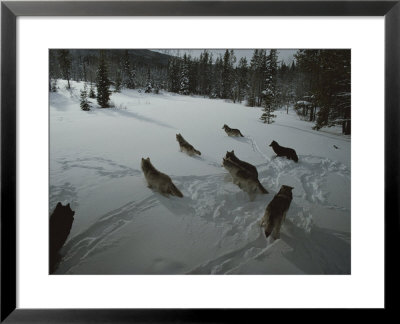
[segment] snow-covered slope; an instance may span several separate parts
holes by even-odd
[[[299,120],[294,111],[278,110],[275,124],[267,125],[260,122],[261,110],[219,100],[177,95],[168,93],[148,94],[134,90],[125,90],[110,97],[116,108],[100,109],[92,99],[92,110],[84,113],[79,106],[79,92],[84,83],[72,82],[72,90],[66,90],[64,81],[58,80],[59,91],[50,95],[50,213],[58,202],[69,203],[75,212],[75,218],[70,235],[62,251],[64,257],[56,273],[61,274],[318,274],[350,274],[350,138],[340,135],[337,129],[314,131],[311,123]],[[259,196],[253,201],[233,183],[227,171],[220,165],[227,150],[234,150],[238,157],[256,166],[261,183],[271,193]],[[294,186],[293,199],[279,240],[266,239],[260,226],[260,221],[269,202],[283,184]],[[184,198],[167,198],[148,188],[140,166],[142,157],[149,157],[156,168],[170,176],[177,187],[182,191]],[[275,139],[280,145],[295,148],[299,157],[299,164],[283,158],[277,158],[269,145]],[[202,156],[190,157],[180,151],[175,136],[179,133],[200,152]],[[221,127],[225,124],[240,129],[245,138],[229,138]]]

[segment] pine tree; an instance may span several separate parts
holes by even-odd
[[[184,54],[181,71],[180,82],[180,88],[179,92],[184,95],[188,95],[189,93],[189,60],[186,54]]]
[[[169,91],[176,93],[178,93],[180,89],[180,59],[176,57],[172,57],[169,59],[168,68],[168,87]]]
[[[263,76],[264,74],[263,90],[261,95],[263,108],[264,113],[262,114],[261,119],[265,123],[270,124],[276,116],[272,113],[276,109],[277,101],[276,99],[277,95],[276,83],[277,67],[277,50],[271,49],[269,55],[264,57],[266,58],[265,64],[262,65],[264,69]]]
[[[214,67],[212,82],[212,88],[211,97],[214,98],[222,98],[222,92],[223,86],[222,82],[223,62],[223,61],[220,55],[216,60]]]
[[[189,75],[189,93],[198,93],[199,83],[198,79],[199,69],[199,60],[195,58],[192,59],[190,55],[188,57],[189,72],[188,77]]]
[[[70,89],[71,68],[71,60],[69,50],[59,50],[58,53],[58,57],[60,69],[62,74],[63,78],[67,80],[67,88]]]
[[[90,98],[94,98],[92,99],[96,98],[96,97],[92,83],[90,84],[89,97]]]
[[[200,54],[199,65],[198,73],[199,73],[198,79],[199,81],[199,93],[204,96],[205,95],[210,96],[211,94],[212,72],[212,55],[206,50],[204,50],[204,52]]]
[[[109,85],[110,87],[110,81],[108,75],[108,70],[105,58],[106,60],[104,51],[101,51],[100,54],[99,67],[98,65],[96,84],[97,82],[97,101],[101,108],[108,108],[109,106],[110,94]]]
[[[237,91],[238,91],[237,95],[237,99],[240,103],[244,100],[246,95],[248,91],[248,74],[247,59],[243,56],[239,61],[239,63],[237,69]]]
[[[234,68],[233,68],[235,61],[236,63],[236,58],[233,50],[230,50],[226,49],[223,60],[222,79],[222,98],[227,99],[233,98],[232,87],[233,89],[234,72],[233,74]]]
[[[266,50],[262,49],[254,49],[253,55],[250,66],[250,85],[248,101],[248,105],[252,107],[256,106],[260,107],[262,104],[262,92],[265,88],[265,84],[267,71],[266,63],[267,64]]]
[[[270,107],[266,107],[262,110],[265,112],[261,115],[260,119],[265,123],[270,124],[274,122],[273,120],[276,116],[277,115],[273,114],[273,109]]]
[[[148,69],[146,85],[145,93],[150,93],[152,92],[153,84],[151,77],[150,70],[151,69]]]
[[[135,89],[135,73],[134,69],[132,69],[128,50],[125,50],[125,54],[123,58],[122,71],[122,85],[129,89]]]
[[[115,80],[115,92],[117,93],[121,92],[122,82],[122,77],[121,72],[119,69],[116,71]]]
[[[90,105],[87,96],[87,86],[85,82],[84,89],[80,91],[80,108],[85,111],[89,111],[90,109]]]

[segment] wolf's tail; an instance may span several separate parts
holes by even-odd
[[[258,179],[257,182],[258,182],[257,184],[259,189],[263,194],[267,194],[269,193],[262,185]]]
[[[271,234],[274,228],[274,224],[272,223],[268,223],[265,227],[264,232],[267,239]]]
[[[183,195],[175,185],[171,182],[170,186],[170,190],[172,194],[173,195],[174,195],[181,198],[183,197]]]
[[[200,156],[201,154],[201,152],[197,150],[194,150],[195,153]]]

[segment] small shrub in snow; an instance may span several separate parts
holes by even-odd
[[[80,91],[80,108],[85,111],[89,111],[90,109],[90,105],[87,96],[87,88],[85,83],[84,89]]]
[[[89,91],[89,98],[93,98],[92,99],[96,98],[96,94],[95,93],[92,84]]]

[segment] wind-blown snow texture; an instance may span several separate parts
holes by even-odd
[[[92,111],[86,112],[79,108],[79,92],[85,83],[72,82],[72,90],[66,90],[65,81],[58,80],[59,91],[50,95],[50,213],[59,201],[70,204],[75,213],[75,219],[67,242],[61,251],[63,257],[56,274],[350,274],[350,138],[342,136],[337,129],[314,131],[311,123],[299,120],[294,111],[278,110],[275,124],[267,125],[260,122],[261,110],[219,100],[177,95],[169,93],[149,94],[135,90],[123,90],[110,96],[116,108],[100,109],[92,98]],[[271,193],[258,196],[251,202],[247,194],[234,185],[227,171],[220,165],[227,150],[234,150],[239,158],[256,166],[261,183]],[[260,221],[268,204],[283,184],[293,186],[293,198],[279,240],[266,239],[260,226]],[[142,157],[149,157],[156,168],[169,175],[184,196],[167,198],[149,189],[140,167]],[[299,163],[276,157],[269,144],[275,139],[280,145],[295,148],[299,157]],[[201,156],[191,157],[181,152],[175,137],[180,132],[184,138],[201,152]],[[240,129],[245,138],[229,138],[221,127],[225,124]]]

